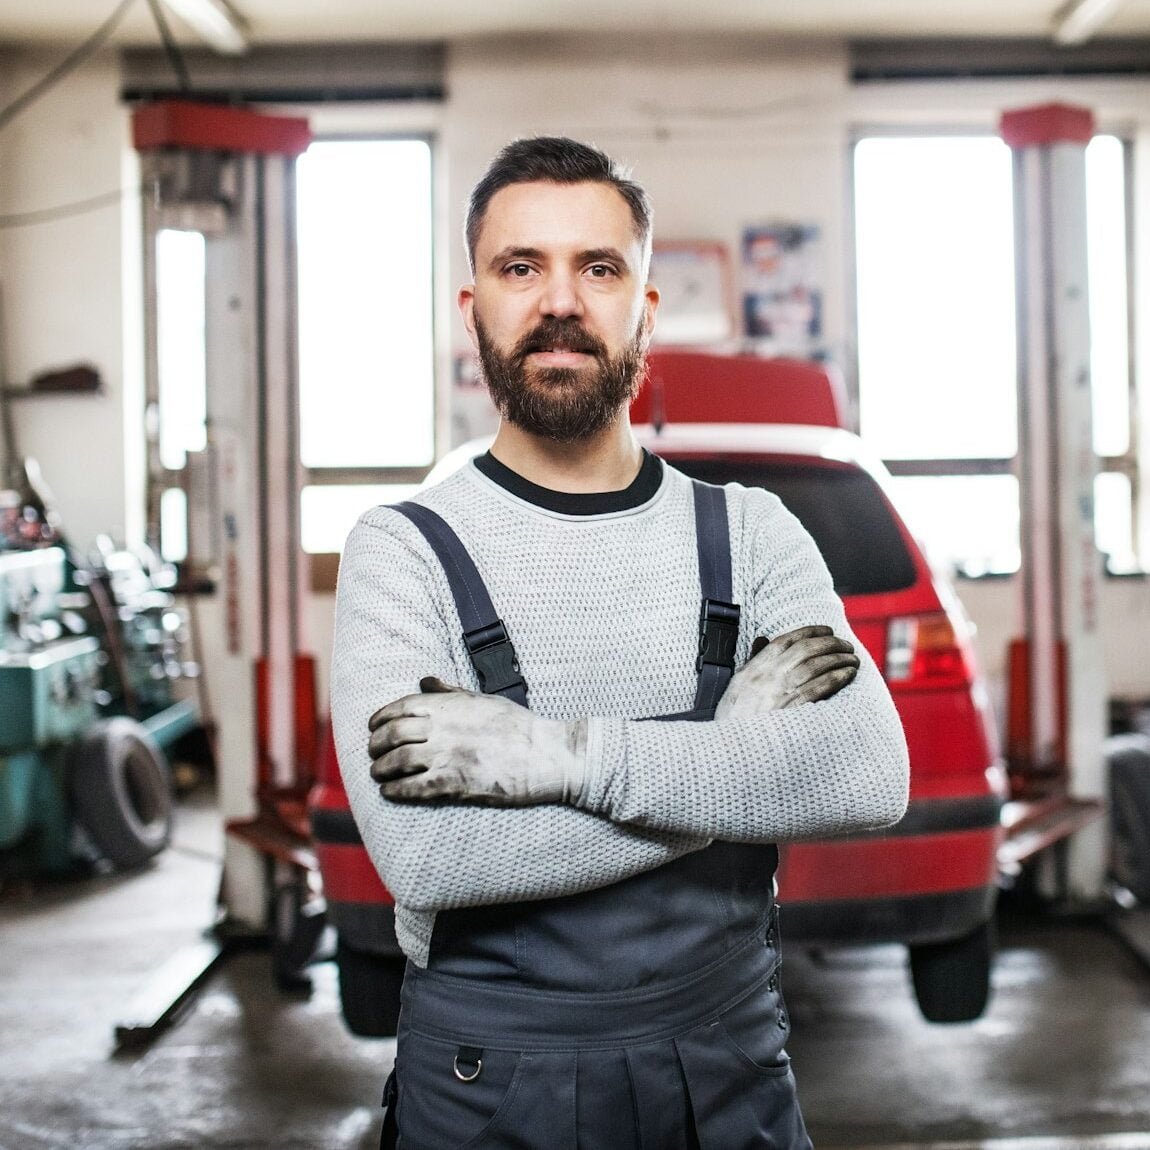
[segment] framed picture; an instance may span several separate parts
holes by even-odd
[[[714,343],[732,339],[736,329],[729,253],[725,245],[717,242],[672,242],[656,242],[653,251],[650,281],[661,292],[653,343],[660,346]]]

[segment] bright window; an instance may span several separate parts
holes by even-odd
[[[398,502],[409,498],[418,489],[416,484],[395,484],[375,485],[358,484],[350,485],[304,486],[301,495],[302,550],[309,553],[340,553],[348,534],[364,510],[379,504]]]
[[[359,514],[434,462],[434,366],[431,148],[424,139],[317,141],[298,162],[299,350],[302,461],[310,482],[301,499],[302,543],[307,552],[338,551]]]
[[[1020,559],[1018,483],[1010,473],[1018,444],[1012,165],[1010,149],[997,137],[868,137],[857,143],[854,163],[860,430],[896,472],[895,492],[909,523],[938,561],[972,575],[1016,571]],[[1096,486],[1096,538],[1114,571],[1134,568],[1131,439],[1126,244],[1126,155],[1122,140],[1100,135],[1086,149],[1088,257],[1091,312],[1094,444],[1104,470]]]
[[[996,138],[868,138],[857,144],[855,163],[858,296],[860,425],[862,433],[884,458],[1010,457],[1016,450],[1017,438],[1011,152]]]
[[[428,466],[433,458],[433,387],[431,153],[424,140],[358,140],[314,143],[298,163],[299,334],[301,402],[301,451],[304,467]]]
[[[206,443],[205,290],[205,239],[200,232],[165,229],[158,232],[156,239],[158,387],[159,409],[159,450],[161,463],[167,469],[178,470],[184,466],[187,451],[204,450]]]
[[[1128,450],[1130,438],[1129,357],[1127,289],[1125,182],[1124,146],[1120,140],[1112,136],[1098,136],[1086,148],[1088,220],[1088,274],[1091,339],[1091,380],[1093,391],[1093,435],[1095,450],[1102,456],[1120,456]]]
[[[956,570],[972,577],[1017,570],[1020,562],[1018,481],[1012,474],[966,476],[898,476],[892,480],[892,495],[913,534],[923,543],[931,562],[946,570]]]
[[[207,387],[205,335],[206,293],[206,252],[204,235],[195,231],[160,229],[155,239],[157,375],[156,433],[160,466],[168,473],[167,482],[177,484],[189,452],[204,451],[207,440]],[[170,562],[184,562],[188,556],[186,497],[182,487],[162,484],[159,499],[159,545],[162,558]]]

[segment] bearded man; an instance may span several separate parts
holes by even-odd
[[[502,421],[490,452],[406,504],[367,511],[349,537],[339,576],[331,710],[345,786],[365,844],[396,901],[397,931],[408,960],[383,1145],[434,1150],[480,1147],[558,1150],[666,1150],[809,1147],[784,1044],[790,1029],[779,980],[780,947],[773,881],[778,843],[880,827],[902,817],[909,779],[904,738],[888,692],[870,658],[851,643],[843,609],[813,541],[774,496],[762,490],[697,484],[636,445],[628,419],[657,312],[658,291],[648,283],[652,220],[646,193],[599,150],[563,137],[518,140],[501,151],[471,194],[465,235],[474,282],[459,292],[462,315]]]

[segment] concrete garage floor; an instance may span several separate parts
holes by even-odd
[[[392,1041],[354,1039],[341,1027],[333,966],[316,965],[311,999],[285,997],[274,988],[266,952],[238,952],[220,967],[176,1024],[145,1049],[116,1053],[112,1036],[133,998],[168,956],[197,941],[213,915],[220,848],[219,823],[202,801],[182,805],[173,847],[144,873],[0,890],[0,1150],[157,1150],[272,1147],[287,1150],[349,1150],[378,1145],[380,1087],[394,1054]],[[783,980],[795,1030],[790,1047],[812,1136],[818,1148],[995,1146],[996,1150],[1150,1149],[1150,972],[1095,920],[1043,918],[1008,912],[1002,915],[995,998],[986,1017],[971,1026],[939,1027],[922,1022],[911,999],[901,949],[893,947],[810,953],[790,946]]]

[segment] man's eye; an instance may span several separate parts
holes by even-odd
[[[531,273],[531,269],[530,265],[520,263],[507,266],[507,272],[512,276],[518,278],[523,278]]]
[[[611,265],[601,264],[595,264],[588,267],[588,274],[593,278],[598,278],[602,279],[609,278],[615,275],[616,271]]]

